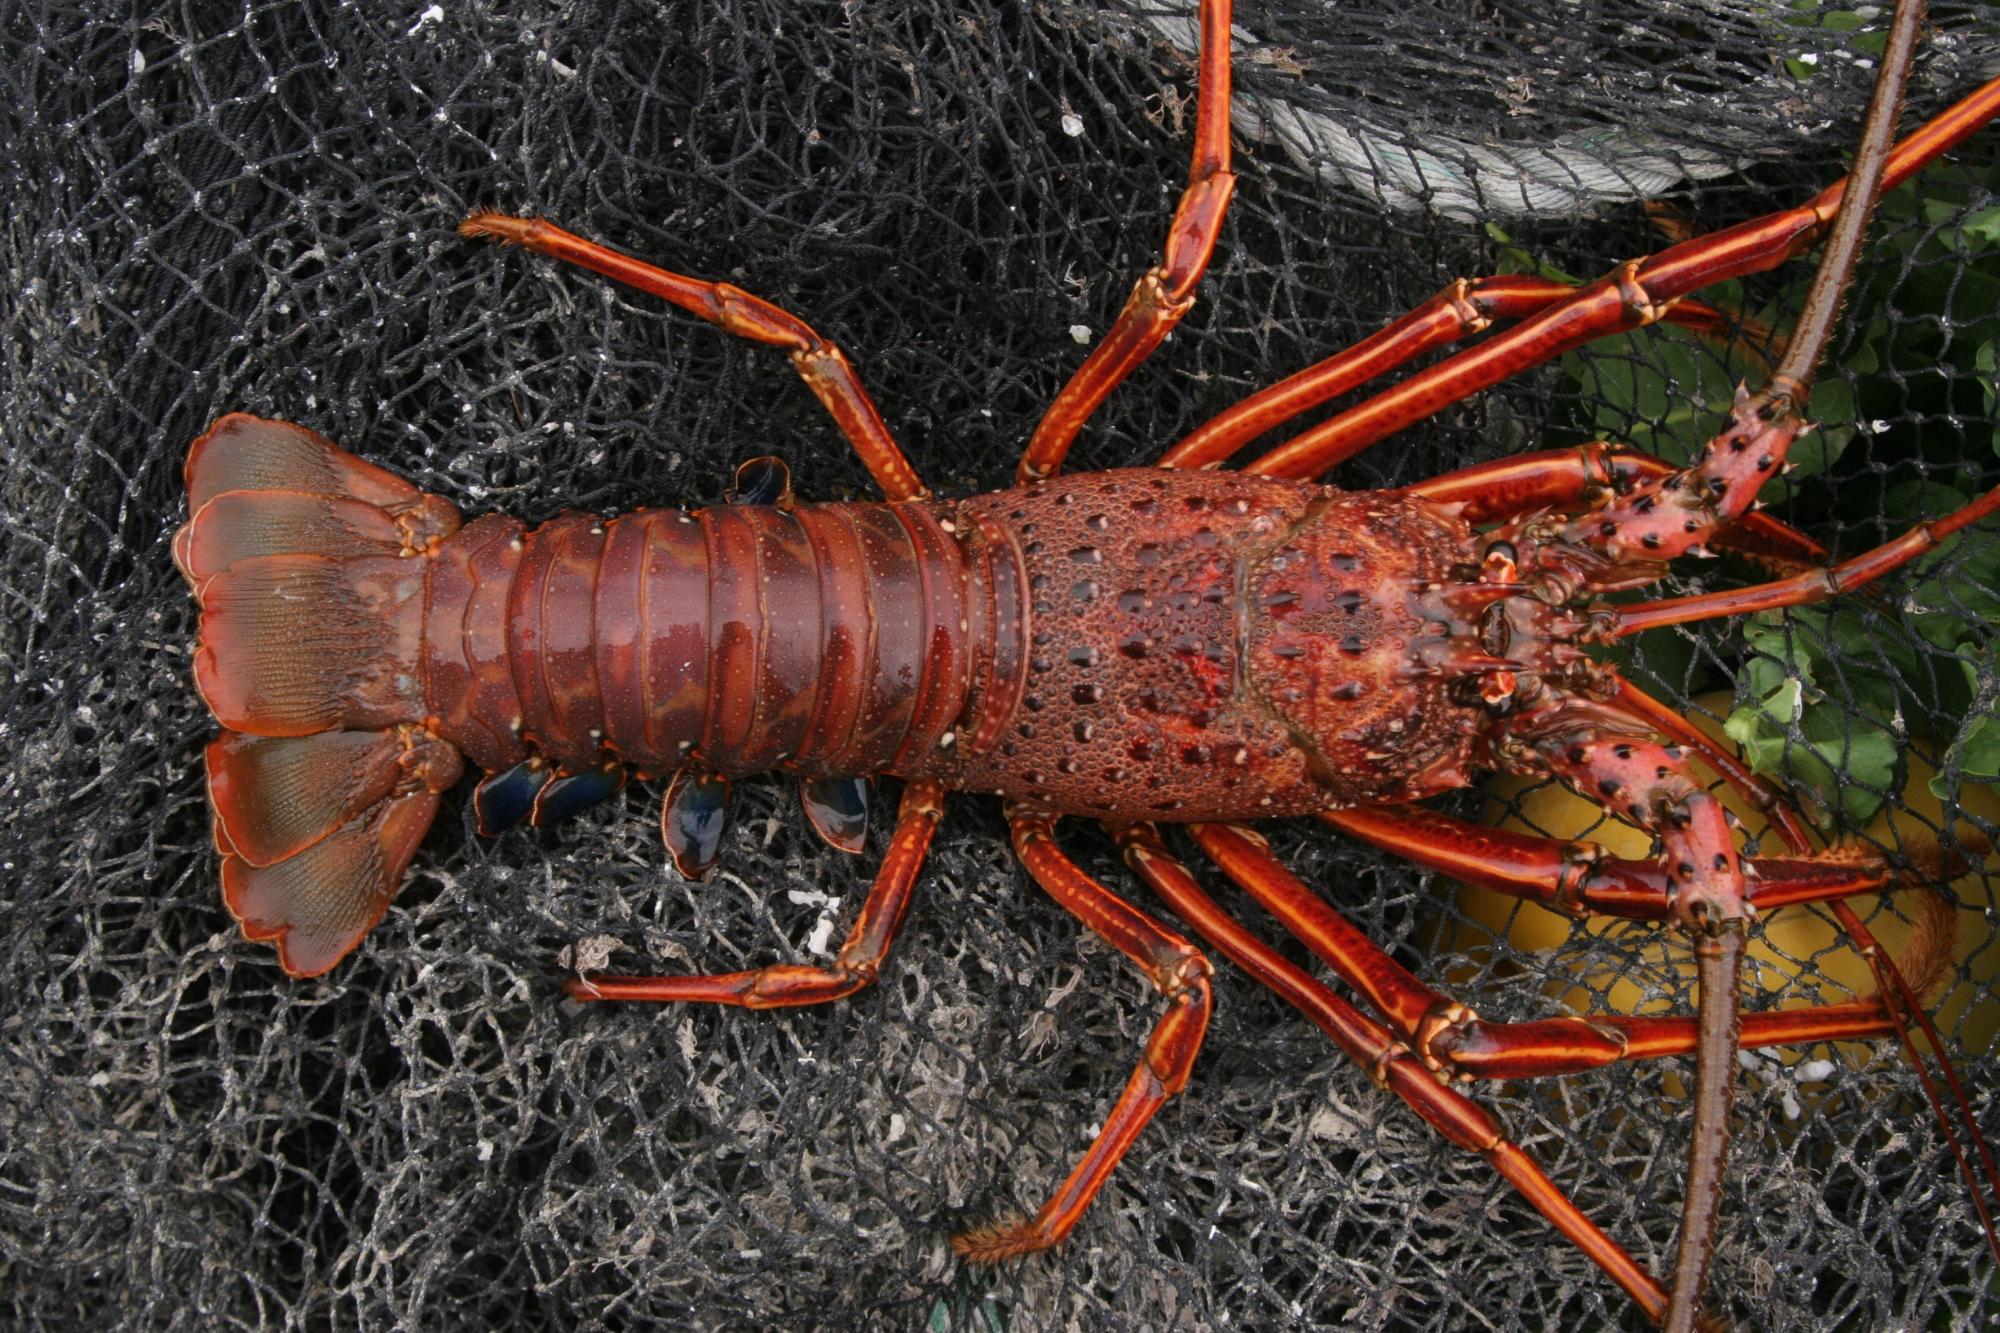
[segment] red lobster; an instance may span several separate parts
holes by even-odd
[[[661,824],[676,866],[696,877],[718,857],[731,778],[780,768],[801,775],[806,816],[834,847],[861,850],[872,774],[906,780],[892,842],[859,918],[832,967],[781,965],[723,976],[573,978],[572,997],[778,1006],[835,1000],[874,980],[902,919],[949,789],[1000,793],[1019,855],[1041,886],[1146,972],[1167,1009],[1095,1143],[1036,1216],[957,1237],[961,1254],[990,1261],[1062,1242],[1143,1125],[1186,1084],[1211,1011],[1210,964],[1194,946],[1080,871],[1054,840],[1061,816],[1105,820],[1132,867],[1200,936],[1291,1002],[1450,1141],[1483,1155],[1659,1323],[1693,1327],[1711,1251],[1736,1048],[1927,1029],[1918,994],[1839,900],[1896,883],[1880,858],[1814,855],[1797,818],[1733,756],[1585,652],[1646,628],[1823,599],[1880,577],[2000,507],[2000,490],[1880,548],[1830,566],[1816,543],[1753,509],[1759,486],[1782,468],[1874,199],[2000,114],[1997,80],[1890,149],[1921,7],[1900,6],[1853,176],[1803,205],[1678,245],[1581,287],[1519,277],[1461,281],[1375,336],[1237,405],[1174,446],[1155,468],[1059,477],[1069,442],[1108,394],[1190,309],[1232,193],[1228,0],[1204,0],[1193,167],[1158,266],[1140,278],[1118,322],[1049,408],[1020,462],[1018,489],[953,501],[926,492],[840,350],[795,316],[738,288],[663,271],[538,221],[477,212],[461,226],[621,280],[788,355],[882,486],[887,503],[799,505],[777,459],[745,463],[726,507],[561,517],[536,529],[497,514],[462,525],[455,507],[293,425],[231,414],[195,441],[186,468],[191,514],[173,549],[203,608],[195,678],[224,732],[206,751],[225,902],[249,938],[274,941],[288,974],[326,972],[379,920],[466,757],[487,772],[473,798],[483,832],[559,820],[639,777],[670,775]],[[1826,238],[1826,253],[1783,363],[1687,468],[1599,445],[1489,463],[1394,492],[1348,493],[1311,481],[1341,459],[1461,398],[1592,338],[1664,319],[1699,325],[1722,318],[1685,297],[1710,282],[1770,268]],[[1571,911],[1664,921],[1693,937],[1701,989],[1696,1016],[1491,1023],[1411,975],[1298,881],[1240,821],[1307,815],[1425,865]],[[1546,1074],[1685,1052],[1697,1056],[1695,1132],[1673,1281],[1665,1287],[1585,1216],[1453,1081]],[[1744,935],[1759,906],[1830,901],[1878,968],[1876,996],[1801,1012],[1738,1014]],[[1659,839],[1656,862],[1481,828],[1409,804],[1467,784],[1480,768],[1553,775]],[[1366,1000],[1369,1017],[1224,915],[1162,843],[1158,822],[1174,821]],[[1518,324],[1271,450],[1238,473],[1210,471],[1250,439],[1412,357],[1508,318]],[[1604,595],[1653,584],[1673,558],[1716,544],[1798,572],[1753,588],[1613,607]],[[1745,861],[1694,760],[1767,805],[1792,855]]]

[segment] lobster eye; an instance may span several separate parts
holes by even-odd
[[[1518,551],[1512,542],[1502,539],[1491,543],[1486,549],[1481,571],[1481,581],[1498,584],[1513,584],[1518,578]]]

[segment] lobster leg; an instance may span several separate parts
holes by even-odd
[[[1618,624],[1608,637],[1617,640],[1648,629],[1705,619],[1815,603],[1854,590],[1937,548],[1949,535],[2000,511],[2000,486],[1941,519],[1916,525],[1901,537],[1846,560],[1777,581],[1747,587],[1654,601],[1617,609]]]
[[[874,981],[905,916],[917,876],[942,813],[942,790],[929,779],[907,783],[888,851],[850,933],[831,967],[780,965],[730,974],[646,977],[612,976],[566,978],[564,990],[576,1000],[702,1001],[758,1009],[816,1004],[847,997]]]
[[[731,284],[706,281],[668,271],[578,236],[545,221],[482,211],[469,215],[458,227],[468,237],[491,237],[582,267],[663,299],[735,335],[785,349],[802,379],[821,401],[889,500],[926,499],[928,492],[896,442],[845,354],[796,316]]]
[[[1620,1062],[1698,1054],[1700,1035],[1697,1019],[1686,1015],[1654,1016],[1595,1015],[1586,1019],[1572,1015],[1552,1019],[1497,1023],[1474,1017],[1434,1037],[1429,1051],[1458,1079],[1511,1080],[1586,1072]],[[1741,1015],[1737,1046],[1741,1050],[1898,1036],[1898,1025],[1879,999],[1830,1003],[1803,1009],[1750,1012]]]
[[[1429,1029],[1455,1020],[1465,1009],[1425,985],[1372,942],[1366,935],[1299,881],[1271,852],[1263,836],[1237,824],[1190,824],[1187,829],[1208,857],[1275,916],[1387,1020],[1392,1028],[1417,1042],[1419,1055],[1423,1055]]]
[[[1664,1289],[1630,1254],[1583,1213],[1520,1146],[1507,1138],[1490,1111],[1441,1083],[1390,1030],[1364,1014],[1229,917],[1167,851],[1151,825],[1131,825],[1115,831],[1128,865],[1212,946],[1319,1026],[1351,1060],[1364,1068],[1455,1146],[1480,1154],[1565,1237],[1618,1284],[1656,1322],[1663,1317],[1669,1302]]]
[[[1049,477],[1058,471],[1078,431],[1117,385],[1161,343],[1194,305],[1194,292],[1210,260],[1236,180],[1230,169],[1230,49],[1231,5],[1229,0],[1201,0],[1199,65],[1195,132],[1190,181],[1177,207],[1165,244],[1163,262],[1140,277],[1117,321],[1052,402],[1037,427],[1017,467],[1017,480],[1024,484]]]
[[[1238,826],[1216,825],[1191,829],[1209,857],[1385,1016],[1427,1066],[1442,1076],[1460,1078],[1517,1078],[1578,1072],[1625,1060],[1691,1054],[1696,1048],[1696,1023],[1688,1017],[1573,1017],[1506,1023],[1489,1022],[1458,1001],[1426,986],[1292,874],[1256,833]],[[1563,877],[1574,872],[1569,845],[1473,826],[1414,808],[1380,811],[1353,824],[1362,839],[1423,866],[1475,866],[1463,877],[1527,897],[1553,898]],[[1746,1048],[1897,1033],[1894,1019],[1880,996],[1869,1000],[1748,1016],[1738,1044]],[[1789,885],[1790,901],[1808,901],[1882,885],[1884,870],[1803,862]],[[1948,908],[1914,948],[1925,971],[1948,962],[1951,938]],[[1439,853],[1439,845],[1458,833],[1474,844],[1502,832],[1497,865],[1466,849],[1457,859]],[[1662,881],[1645,901],[1636,893],[1620,904],[1644,919],[1663,919],[1671,910],[1670,891]]]
[[[1417,373],[1370,400],[1294,437],[1249,464],[1244,470],[1274,476],[1313,477],[1380,440],[1464,398],[1596,338],[1654,322],[1673,301],[1716,281],[1770,269],[1811,247],[1827,230],[1848,186],[1842,180],[1806,204],[1670,247],[1646,259],[1633,261],[1576,291],[1573,297],[1472,348]],[[1879,189],[1890,190],[2000,114],[2000,80],[1995,78],[1897,145],[1888,157]]]
[[[1570,511],[1601,497],[1631,494],[1639,485],[1675,474],[1679,469],[1664,460],[1606,441],[1595,441],[1577,448],[1548,450],[1514,456],[1451,472],[1404,488],[1404,492],[1441,504],[1459,506],[1459,516],[1473,525],[1512,518],[1542,510]],[[1711,540],[1785,576],[1825,564],[1827,551],[1812,538],[1763,511],[1751,511],[1718,530]]]
[[[1671,884],[1659,863],[1615,857],[1593,842],[1556,839],[1473,823],[1418,806],[1379,805],[1322,813],[1318,818],[1338,830],[1427,869],[1567,915],[1600,916],[1639,921],[1666,921],[1672,916]],[[1884,859],[1862,847],[1820,854],[1747,861],[1747,897],[1759,911],[1880,891],[1926,887],[1926,876],[1945,869],[1942,859],[1907,876],[1896,873]]]
[[[1470,823],[1415,806],[1383,806],[1324,813],[1322,820],[1348,834],[1426,868],[1564,913],[1659,921],[1670,917],[1673,897],[1666,873],[1655,864],[1614,858],[1590,843],[1560,841]],[[1692,1053],[1696,1038],[1693,1021],[1681,1016],[1629,1018],[1614,1016],[1496,1024],[1470,1016],[1429,1037],[1423,1052],[1462,1077],[1513,1078],[1580,1071],[1620,1060]],[[1920,878],[1900,879],[1879,856],[1856,852],[1760,860],[1744,865],[1752,903],[1757,909],[1840,899],[1867,891],[1926,887]],[[1904,999],[1885,977],[1881,990],[1863,1000],[1744,1016],[1740,1045],[1745,1048],[1861,1037],[1902,1036],[1897,1007]],[[1906,958],[1894,965],[1896,982],[1906,973],[1918,979],[1907,988],[1919,995],[1933,991],[1949,970],[1955,925],[1950,905],[1938,893],[1918,896],[1919,925]],[[1293,925],[1294,901],[1308,894],[1281,886],[1271,907]]]
[[[1053,898],[1138,965],[1169,1003],[1135,1071],[1091,1146],[1065,1182],[1032,1219],[987,1226],[953,1237],[956,1252],[977,1262],[991,1262],[1061,1244],[1136,1137],[1162,1105],[1185,1087],[1212,1009],[1211,965],[1193,946],[1119,898],[1080,870],[1054,843],[1052,817],[1009,811],[1014,847],[1031,874]]]
[[[1426,302],[1369,337],[1234,404],[1179,440],[1159,461],[1159,466],[1195,468],[1218,466],[1251,439],[1400,366],[1430,350],[1487,330],[1495,320],[1527,318],[1578,294],[1577,285],[1529,275],[1499,275],[1475,280],[1460,278]],[[1714,307],[1690,300],[1671,307],[1665,319],[1702,334],[1723,335],[1732,327],[1730,319]]]

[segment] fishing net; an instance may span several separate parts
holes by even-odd
[[[472,206],[530,210],[683,271],[731,280],[799,311],[848,350],[929,484],[951,494],[1004,486],[1035,419],[1154,256],[1186,171],[1193,77],[1185,6],[733,0],[724,3],[79,5],[17,0],[1,9],[0,618],[0,1321],[14,1327],[1534,1328],[1635,1325],[1629,1304],[1477,1160],[1450,1148],[1289,1010],[1223,967],[1214,1025],[1189,1089],[1147,1130],[1063,1251],[992,1271],[956,1263],[947,1235],[1046,1198],[1121,1087],[1161,1006],[1142,979],[1027,882],[990,798],[956,799],[882,982],[848,1003],[785,1014],[569,1005],[557,991],[565,947],[634,971],[724,970],[809,957],[844,930],[882,846],[850,859],[818,846],[783,785],[744,781],[719,872],[693,885],[666,869],[650,786],[557,830],[480,840],[454,797],[389,918],[326,980],[291,982],[221,909],[199,759],[212,727],[189,682],[195,611],[168,557],[187,442],[225,409],[296,419],[476,513],[716,501],[742,458],[782,453],[807,497],[868,496],[868,479],[782,359],[601,281],[453,235]],[[1083,433],[1072,468],[1141,464],[1243,393],[1353,340],[1462,275],[1524,268],[1589,278],[1680,235],[1797,202],[1839,175],[1866,97],[1881,14],[1699,0],[1245,5],[1237,20],[1239,193],[1194,314]],[[1965,854],[1995,831],[1997,534],[1974,530],[1836,616],[1811,610],[1656,634],[1628,663],[1648,690],[1719,722],[1844,835]],[[1885,1042],[1745,1062],[1713,1290],[1736,1320],[1761,1328],[1988,1327],[2000,1302],[1969,1198],[1906,1062]],[[1992,131],[1884,208],[1815,410],[1828,424],[1769,496],[1776,512],[1851,555],[1994,484],[2000,137]],[[1547,365],[1370,451],[1338,473],[1352,487],[1405,483],[1478,460],[1607,434],[1683,456],[1797,309],[1805,264],[1715,292],[1736,332],[1706,341],[1656,328]],[[1539,947],[1440,880],[1311,828],[1274,828],[1282,855],[1401,959],[1499,1018],[1691,1002],[1691,985],[1652,931],[1561,931]],[[1685,1065],[1672,1061],[1474,1091],[1592,1215],[1657,1273],[1670,1264],[1687,1138]],[[1985,1135],[1997,1138],[1993,883],[1975,872],[1952,887],[1965,939],[1937,1011]],[[2000,69],[1991,10],[1939,5],[1914,81],[1912,124]],[[1851,950],[1817,941],[1754,963],[1750,1003],[1852,998]],[[1081,863],[1146,904],[1099,831],[1063,826]],[[1541,793],[1447,801],[1468,816],[1496,805],[1568,837]],[[1670,591],[1751,579],[1747,567],[1690,562]],[[1887,935],[1907,900],[1867,911]]]

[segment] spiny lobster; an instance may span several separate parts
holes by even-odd
[[[230,414],[196,440],[186,466],[191,517],[172,550],[202,604],[196,683],[225,731],[206,751],[225,902],[249,938],[275,941],[285,971],[307,977],[332,968],[382,916],[465,758],[487,772],[473,798],[483,832],[560,820],[639,777],[670,775],[662,833],[680,871],[697,877],[718,858],[731,778],[778,768],[802,775],[805,814],[834,847],[861,850],[873,774],[906,780],[889,852],[836,962],[709,976],[572,978],[572,997],[794,1006],[845,997],[875,979],[903,917],[948,790],[998,792],[1020,857],[1037,883],[1144,970],[1168,1008],[1092,1147],[1035,1217],[958,1236],[959,1253],[987,1262],[1061,1243],[1153,1113],[1186,1085],[1211,1009],[1210,965],[1200,951],[1076,867],[1054,840],[1061,816],[1106,821],[1132,869],[1204,939],[1284,997],[1451,1142],[1480,1153],[1659,1323],[1695,1327],[1712,1248],[1736,1049],[1928,1028],[1917,993],[1840,900],[1900,882],[1880,857],[1815,854],[1797,817],[1736,757],[1587,653],[1643,629],[1824,599],[1881,577],[2000,508],[1999,490],[1874,551],[1833,564],[1810,538],[1754,510],[1759,486],[1782,469],[1875,198],[2000,115],[1999,79],[1890,148],[1921,6],[1900,4],[1852,177],[1803,205],[1675,246],[1581,286],[1515,276],[1460,282],[1375,336],[1246,400],[1180,441],[1155,468],[1060,476],[1069,445],[1090,415],[1190,309],[1231,197],[1229,3],[1203,0],[1193,168],[1158,265],[1140,278],[1116,324],[1047,410],[1019,465],[1017,490],[944,501],[925,490],[841,351],[793,314],[733,286],[669,273],[536,220],[479,212],[460,226],[615,278],[789,355],[887,495],[887,503],[799,504],[777,459],[745,463],[726,507],[567,515],[536,528],[497,514],[463,525],[455,507],[291,424]],[[1827,250],[1783,361],[1760,391],[1740,390],[1724,430],[1685,468],[1601,444],[1476,466],[1394,492],[1345,493],[1310,478],[1450,403],[1593,338],[1664,320],[1699,326],[1723,319],[1687,294],[1714,281],[1771,268],[1824,239]],[[1701,992],[1696,1016],[1491,1023],[1421,982],[1307,889],[1241,821],[1306,815],[1422,864],[1569,911],[1666,922],[1693,939]],[[1576,1206],[1455,1082],[1585,1070],[1622,1059],[1694,1053],[1696,1123],[1673,1281],[1664,1287]],[[1877,967],[1876,996],[1802,1011],[1738,1013],[1744,936],[1760,906],[1828,901]],[[1410,803],[1465,785],[1479,768],[1553,776],[1657,837],[1657,861],[1616,860],[1595,847],[1484,829]],[[1201,847],[1377,1011],[1371,1018],[1223,914],[1161,840],[1159,822],[1183,823]],[[1412,358],[1507,319],[1519,323],[1280,445],[1235,474],[1212,470],[1252,438]],[[1655,583],[1674,557],[1723,545],[1795,573],[1749,589],[1614,606],[1605,596]],[[1746,859],[1694,759],[1767,808],[1792,855]]]

